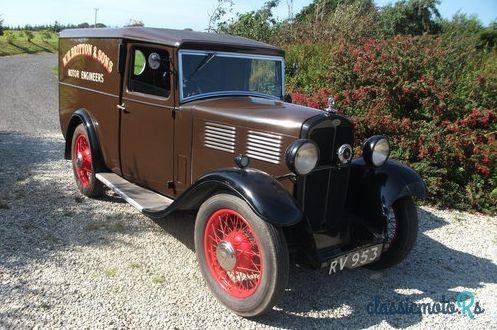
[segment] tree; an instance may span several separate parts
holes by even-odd
[[[4,35],[3,34],[3,20],[0,15],[0,36]]]
[[[134,19],[129,19],[128,23],[124,26],[127,27],[143,27],[144,25],[143,21]]]
[[[60,32],[62,29],[63,28],[57,20],[54,22],[53,29],[56,32]]]
[[[480,41],[479,46],[481,48],[485,47],[490,48],[497,46],[497,21],[493,21],[489,26],[482,31],[480,33],[479,37]]]
[[[343,6],[356,5],[365,8],[371,8],[375,6],[372,0],[314,0],[312,3],[302,9],[295,17],[295,22],[308,22],[313,21],[326,20],[339,6]]]
[[[234,0],[218,0],[214,9],[212,13],[209,14],[209,21],[208,25],[207,32],[211,32],[215,31],[215,27],[224,16],[232,11],[233,1]]]
[[[32,31],[27,30],[23,32],[28,42],[31,42],[34,37],[34,35]]]
[[[441,16],[437,8],[440,3],[440,0],[401,0],[392,5],[388,5],[380,10],[380,24],[385,35],[407,34],[414,35],[420,35],[424,33],[428,33],[432,34],[439,33],[441,30],[440,20]]]
[[[50,39],[52,38],[52,33],[48,30],[43,30],[41,34],[42,38],[45,42]]]
[[[79,28],[88,28],[90,27],[89,23],[85,22],[83,23],[81,23],[76,26]]]
[[[441,27],[442,33],[451,35],[453,34],[462,35],[477,34],[483,30],[483,26],[480,20],[475,16],[471,15],[471,16],[458,12],[453,17],[451,20],[445,19],[441,20]]]
[[[227,22],[222,22],[218,24],[217,31],[218,32],[241,36],[262,41],[269,41],[274,32],[273,26],[277,23],[273,16],[272,10],[278,5],[279,0],[268,0],[260,10],[252,11],[242,14],[237,14],[237,17]]]
[[[13,31],[8,30],[4,32],[3,37],[6,42],[10,44],[12,44],[15,39],[15,36]]]

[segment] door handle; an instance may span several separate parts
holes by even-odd
[[[122,111],[126,113],[130,112],[126,110],[126,107],[124,103],[116,105],[116,107],[118,111]]]

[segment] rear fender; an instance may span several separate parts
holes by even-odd
[[[74,131],[79,124],[83,123],[85,127],[88,134],[90,145],[92,153],[92,162],[93,168],[95,172],[99,172],[106,171],[106,168],[104,164],[99,141],[95,126],[90,114],[86,109],[81,108],[75,111],[70,119],[66,133],[65,154],[65,159],[71,159],[71,155],[72,141]]]

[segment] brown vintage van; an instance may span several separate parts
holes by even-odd
[[[353,159],[354,128],[350,120],[336,112],[332,101],[325,111],[295,105],[285,101],[285,77],[284,52],[276,47],[244,38],[208,33],[148,28],[125,28],[121,29],[78,29],[61,31],[59,45],[59,83],[60,125],[66,141],[65,158],[71,159],[78,188],[86,196],[99,197],[106,186],[114,190],[136,208],[151,218],[163,218],[177,210],[196,210],[195,245],[201,271],[208,286],[221,302],[241,316],[256,316],[274,307],[286,287],[289,269],[289,255],[304,256],[308,264],[331,274],[341,270],[365,265],[375,269],[393,266],[405,258],[415,243],[418,227],[418,220],[413,198],[426,196],[425,186],[419,175],[408,167],[389,159],[390,149],[386,136],[373,136],[364,142],[362,158]]]

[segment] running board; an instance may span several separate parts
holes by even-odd
[[[150,190],[139,186],[128,181],[115,173],[96,173],[96,178],[117,193],[130,204],[136,208],[141,212],[146,213],[152,213],[163,210],[173,203],[173,200]]]

